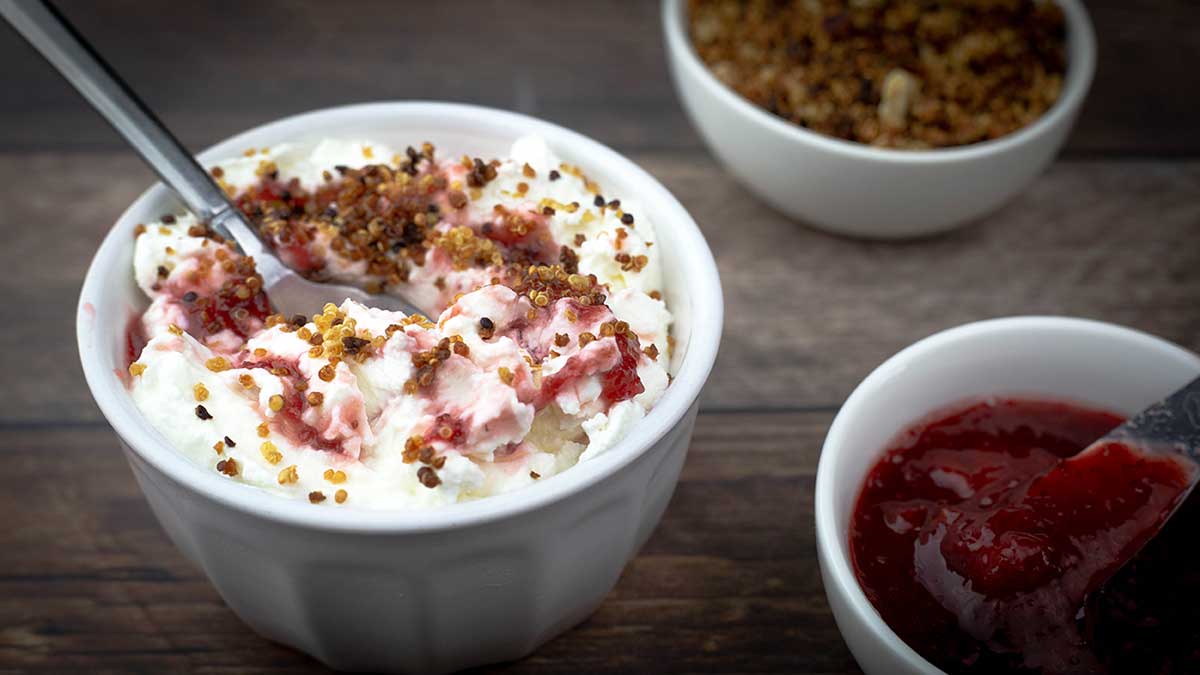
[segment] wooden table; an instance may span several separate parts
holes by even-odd
[[[628,154],[671,188],[701,225],[717,257],[724,282],[727,320],[722,351],[707,389],[684,475],[661,525],[596,615],[524,660],[498,669],[515,672],[722,671],[854,672],[856,668],[829,615],[815,560],[812,491],[820,443],[837,407],[858,381],[887,356],[922,336],[963,322],[1011,314],[1069,314],[1119,322],[1200,350],[1200,103],[1192,65],[1200,60],[1200,5],[1169,0],[1090,2],[1102,47],[1098,75],[1088,104],[1064,155],[1036,184],[995,216],[948,236],[902,244],[865,243],[829,236],[795,224],[753,200],[707,153],[678,106],[664,66],[656,4],[649,2],[341,4],[89,2],[72,0],[63,9],[196,150],[251,125],[312,108],[366,100],[415,98],[466,101],[527,112],[575,128]],[[123,208],[151,182],[151,175],[92,112],[15,35],[0,29],[0,191],[7,244],[0,248],[0,289],[12,326],[0,333],[4,385],[0,394],[0,670],[318,671],[316,661],[256,637],[233,616],[199,572],[184,562],[155,523],[82,380],[73,337],[74,306],[82,275],[96,244]]]

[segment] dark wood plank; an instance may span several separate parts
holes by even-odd
[[[1110,321],[1146,330],[1195,350],[1200,348],[1200,245],[1200,164],[1060,162],[1011,204],[984,221],[942,237],[900,244],[868,243],[825,235],[789,222],[750,200],[747,192],[699,164],[650,166],[677,193],[701,224],[721,270],[727,310],[722,350],[704,402],[716,407],[809,407],[840,403],[873,368],[901,348],[927,335],[965,322],[1018,314],[1065,314]]]
[[[657,3],[592,0],[576,3],[497,2],[423,3],[173,3],[60,1],[69,15],[194,149],[251,126],[307,109],[367,100],[430,99],[466,101],[527,112],[567,125],[627,152],[667,184],[697,218],[716,254],[725,285],[728,325],[681,484],[658,530],[595,616],[527,659],[484,672],[857,672],[827,611],[817,569],[812,524],[812,488],[818,450],[832,413],[857,382],[885,357],[924,335],[965,321],[1017,313],[1063,313],[1117,321],[1200,350],[1200,161],[1200,91],[1190,85],[1200,53],[1200,4],[1174,0],[1090,0],[1101,48],[1098,77],[1065,156],[1016,202],[971,228],[943,237],[900,245],[871,244],[828,236],[790,222],[757,202],[711,160],[677,103],[662,54]],[[9,526],[0,529],[0,671],[316,672],[322,669],[304,655],[267,643],[246,630],[159,531],[83,383],[74,344],[74,307],[83,271],[104,231],[152,177],[84,103],[10,31],[0,28],[0,73],[10,94],[0,98],[0,198],[7,241],[0,249],[0,289],[15,320],[0,335],[0,455],[0,505]]]
[[[790,222],[754,200],[704,153],[633,153],[684,202],[706,233],[722,273],[728,317],[721,354],[702,402],[707,410],[833,408],[873,367],[902,347],[935,331],[968,321],[1022,313],[1070,314],[1117,322],[1150,331],[1193,349],[1200,349],[1200,245],[1200,162],[1061,162],[1007,208],[978,224],[945,237],[904,244],[874,244],[829,236]],[[152,180],[149,173],[127,153],[35,153],[0,156],[0,197],[7,206],[8,242],[0,251],[0,290],[14,308],[28,308],[29,320],[17,330],[0,331],[0,352],[7,386],[0,390],[0,422],[99,420],[78,368],[73,329],[74,308],[82,273],[102,235],[124,207]]]
[[[526,660],[493,670],[517,673],[692,671],[856,672],[827,609],[816,563],[811,496],[819,448],[830,413],[778,413],[774,414],[702,414],[680,484],[659,528],[597,613]],[[6,469],[0,476],[0,508],[10,526],[0,529],[0,671],[7,667],[48,672],[98,665],[105,669],[203,670],[213,672],[293,672],[319,669],[309,658],[256,637],[237,620],[203,578],[173,549],[145,504],[109,430],[96,423],[70,429],[0,430]]]
[[[658,3],[597,0],[575,3],[504,2],[408,3],[291,3],[281,2],[158,3],[139,0],[100,3],[61,0],[64,11],[194,149],[202,147],[248,127],[304,110],[365,100],[422,99],[466,101],[532,113],[569,126],[622,149],[696,149],[700,142],[677,103],[663,57]],[[1100,64],[1093,92],[1067,150],[1074,154],[1194,155],[1200,152],[1200,92],[1195,88],[1193,64],[1200,60],[1200,4],[1176,0],[1093,0],[1089,5],[1100,41]],[[0,148],[116,148],[120,141],[16,35],[0,30],[0,73],[12,95],[0,99]]]

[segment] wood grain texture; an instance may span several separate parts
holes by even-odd
[[[388,2],[297,3],[280,0],[254,2],[158,3],[145,0],[59,0],[63,10],[194,149],[252,126],[304,110],[366,100],[421,99],[461,101],[514,109],[564,124],[623,150],[656,148],[695,149],[701,144],[677,103],[663,56],[658,2],[647,0],[584,0],[569,3],[481,0],[397,4]],[[1091,0],[1088,4],[1099,38],[1099,67],[1092,93],[1067,150],[1074,154],[1194,155],[1200,152],[1200,91],[1194,85],[1194,64],[1200,60],[1200,4],[1183,0]],[[11,95],[0,98],[0,149],[118,148],[121,142],[36,55],[9,30],[0,30],[0,73]]]
[[[823,413],[702,414],[676,496],[656,532],[593,617],[521,662],[483,671],[522,673],[692,671],[856,672],[828,612],[816,567],[811,495],[820,443],[831,414]],[[54,431],[38,428],[0,430],[7,471],[0,473],[0,511],[9,515],[9,525],[0,530],[0,667],[47,672],[97,666],[104,670],[154,669],[160,672],[291,672],[320,670],[317,664],[299,653],[268,643],[251,632],[226,608],[202,574],[189,565],[162,534],[138,489],[110,430],[98,423]]]
[[[155,2],[60,0],[63,9],[195,149],[254,125],[313,108],[367,100],[435,98],[520,110],[569,126],[624,151],[666,184],[700,222],[721,268],[727,311],[723,347],[707,389],[682,481],[659,528],[597,613],[529,658],[484,672],[857,672],[827,611],[815,559],[811,492],[820,443],[834,411],[859,380],[889,355],[924,335],[967,321],[1021,313],[1072,314],[1132,325],[1200,351],[1200,90],[1192,85],[1200,50],[1200,3],[1173,0],[1090,0],[1101,49],[1098,76],[1065,155],[1035,185],[1000,211],[952,235],[902,244],[872,244],[829,236],[795,224],[757,202],[710,158],[678,105],[662,55],[657,3],[607,0],[544,4],[531,0],[430,3]],[[184,561],[158,528],[83,383],[74,341],[74,307],[84,270],[108,226],[152,179],[109,129],[10,30],[0,27],[0,225],[8,238],[0,250],[0,287],[11,319],[0,335],[0,511],[0,671],[320,672],[310,658],[259,639],[232,615],[200,573]]]

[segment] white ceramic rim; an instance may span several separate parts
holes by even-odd
[[[840,408],[826,436],[820,456],[815,487],[814,506],[819,557],[827,577],[840,588],[851,612],[864,624],[878,645],[888,648],[903,660],[908,667],[925,672],[942,672],[901,639],[886,623],[862,590],[847,558],[840,550],[838,524],[834,522],[833,507],[837,486],[833,485],[832,470],[827,468],[830,458],[844,443],[843,438],[855,420],[857,408],[884,382],[898,376],[910,363],[942,349],[949,344],[986,334],[1071,329],[1142,343],[1149,349],[1167,353],[1184,360],[1200,361],[1196,354],[1161,338],[1138,330],[1100,321],[1058,316],[1016,316],[969,323],[933,334],[903,349],[872,371],[855,389]],[[853,488],[858,493],[862,486],[856,484]]]
[[[751,120],[787,137],[816,146],[827,151],[864,159],[903,164],[933,164],[963,161],[1002,152],[1048,133],[1064,119],[1075,114],[1089,90],[1096,67],[1096,40],[1092,24],[1081,0],[1053,0],[1063,9],[1068,33],[1068,62],[1062,92],[1050,109],[1031,124],[999,138],[966,145],[929,150],[903,150],[877,147],[827,136],[807,129],[770,113],[744,98],[717,79],[701,61],[692,46],[683,27],[685,8],[682,0],[662,0],[662,20],[666,29],[668,51],[681,56],[682,67],[714,97]]]
[[[597,158],[595,162],[618,167],[642,187],[637,196],[669,205],[666,213],[655,214],[656,226],[677,228],[683,241],[692,295],[692,327],[687,350],[673,380],[658,403],[627,437],[603,454],[547,480],[522,489],[474,501],[418,511],[343,508],[335,509],[286,498],[203,471],[165,441],[129,402],[125,407],[100,384],[114,376],[89,355],[97,349],[84,329],[85,306],[105,282],[97,265],[132,243],[128,233],[119,227],[141,204],[169,196],[161,182],[150,187],[119,217],[90,262],[77,309],[77,337],[85,378],[100,409],[112,427],[139,456],[179,484],[234,509],[283,523],[325,531],[400,533],[437,531],[497,521],[548,505],[594,485],[633,461],[681,422],[700,393],[714,363],[722,331],[723,298],[716,264],[701,232],[687,211],[663,185],[633,162],[596,141],[552,123],[516,113],[466,104],[419,101],[365,103],[321,109],[269,122],[222,141],[199,154],[204,162],[225,158],[207,154],[227,148],[253,145],[251,137],[277,126],[304,126],[312,120],[332,115],[363,123],[418,109],[464,122],[508,127],[515,134],[540,134],[553,146],[571,147],[575,154]]]

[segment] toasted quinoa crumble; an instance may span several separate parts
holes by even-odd
[[[411,362],[415,371],[413,377],[404,383],[404,392],[411,394],[431,386],[441,365],[455,354],[465,357],[469,355],[470,350],[460,335],[453,335],[441,339],[436,345],[428,350],[414,352],[411,357]]]
[[[758,106],[786,120],[829,136],[882,147],[920,149],[962,145],[998,138],[1030,124],[1048,110],[1059,97],[1066,67],[1064,17],[1054,2],[1034,0],[813,0],[783,4],[769,0],[689,0],[689,32],[699,57],[718,79]]]
[[[278,483],[281,485],[295,484],[299,479],[298,470],[296,465],[290,465],[280,471],[278,475]]]
[[[509,368],[502,366],[497,368],[498,378],[505,384],[511,386],[515,378],[514,374]]]
[[[296,178],[283,182],[274,168],[264,164],[259,183],[237,194],[237,205],[258,228],[262,236],[282,250],[305,250],[319,237],[327,237],[330,254],[352,263],[366,262],[368,291],[380,292],[407,280],[412,267],[423,265],[427,251],[440,247],[453,257],[457,268],[526,262],[527,252],[521,247],[509,247],[501,252],[490,239],[477,237],[469,228],[452,228],[448,234],[437,229],[444,208],[460,210],[498,175],[499,159],[463,158],[468,193],[449,179],[444,165],[435,161],[435,149],[427,142],[418,150],[408,147],[404,156],[393,157],[393,164],[375,163],[358,168],[336,166],[336,176],[326,171],[325,184],[309,191]],[[325,255],[315,256],[301,273],[316,281],[327,280]]]
[[[441,481],[434,469],[428,466],[423,466],[418,469],[417,476],[420,483],[427,488],[432,489],[441,484]]]
[[[615,254],[614,258],[624,272],[640,272],[648,263],[648,256],[639,254],[633,256],[624,252]]]
[[[564,298],[573,299],[577,304],[587,306],[604,304],[607,298],[604,292],[607,288],[600,283],[594,274],[584,275],[569,272],[561,263],[553,265],[532,265],[523,270],[522,277],[513,288],[518,294],[526,295],[536,308],[545,308]]]

